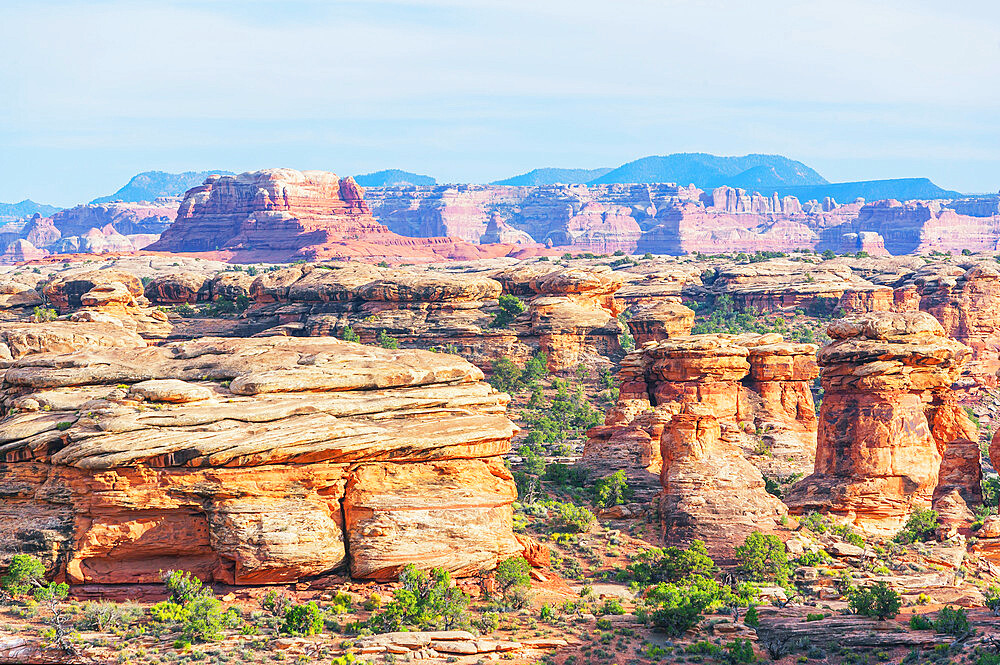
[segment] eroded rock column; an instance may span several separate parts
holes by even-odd
[[[879,313],[836,321],[827,330],[833,341],[820,351],[821,382],[825,391],[820,413],[815,472],[793,488],[785,502],[798,514],[812,510],[836,514],[871,532],[891,533],[899,529],[914,509],[931,507],[937,485],[943,456],[950,457],[949,441],[937,441],[933,425],[936,410],[946,403],[948,394],[971,350],[946,336],[940,324],[927,313]],[[945,429],[940,425],[937,430],[946,438]],[[959,417],[953,408],[948,415]]]

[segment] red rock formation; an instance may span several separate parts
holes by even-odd
[[[774,530],[787,510],[780,500],[766,492],[764,480],[760,472],[744,458],[739,447],[724,440],[719,421],[706,405],[687,404],[670,422],[660,441],[663,464],[661,479],[663,489],[660,499],[660,512],[664,535],[668,542],[689,542],[695,539],[706,541],[714,549],[730,550],[752,532]]]
[[[117,269],[91,270],[85,268],[61,272],[53,279],[44,285],[43,292],[47,301],[62,314],[83,307],[82,296],[96,287],[106,286],[118,283],[134,298],[142,297],[144,289],[141,280],[131,273]]]
[[[50,254],[46,250],[37,248],[29,241],[21,239],[15,241],[7,246],[0,258],[0,263],[5,264],[10,264],[41,259]]]
[[[920,310],[930,313],[941,323],[947,334],[969,346],[973,352],[973,361],[967,369],[982,383],[996,386],[995,373],[1000,367],[1000,270],[992,264],[977,264],[967,270],[957,266],[948,268],[934,267],[917,273],[912,280],[920,299],[919,304]]]
[[[891,533],[900,528],[913,509],[930,507],[938,484],[943,450],[952,447],[960,427],[942,426],[937,429],[950,441],[936,441],[931,422],[935,417],[930,405],[937,399],[945,409],[947,395],[970,351],[963,345],[946,337],[938,321],[924,313],[876,313],[832,323],[827,332],[834,340],[820,351],[821,380],[825,391],[820,416],[815,472],[794,487],[785,501],[797,514],[811,510],[833,513],[871,532]],[[938,412],[945,423],[956,413],[952,410]]]
[[[606,362],[606,357],[621,354],[618,338],[622,330],[616,316],[620,311],[613,295],[622,283],[611,271],[558,268],[547,263],[529,263],[506,269],[489,278],[483,276],[383,269],[369,266],[293,266],[258,276],[249,289],[254,305],[247,315],[258,334],[343,335],[349,328],[367,343],[374,342],[380,333],[389,334],[405,346],[454,348],[464,356],[486,369],[501,355],[522,362],[539,350],[548,354],[551,369],[573,368],[581,361]],[[497,300],[504,290],[523,299],[527,311],[505,325],[492,325],[499,311]]]
[[[627,323],[636,345],[641,346],[648,341],[660,341],[671,338],[690,334],[694,321],[695,314],[693,310],[681,304],[679,298],[659,300],[648,306],[628,319]]]
[[[433,258],[475,258],[507,254],[511,248],[504,245],[482,250],[462,242],[446,238],[415,239],[395,235],[373,218],[363,196],[364,192],[351,178],[341,180],[334,174],[321,171],[300,172],[290,169],[271,169],[235,176],[210,176],[202,186],[189,190],[179,208],[176,220],[148,250],[178,252],[219,252],[239,260],[287,260],[291,258],[319,259],[361,256],[428,259]]]
[[[601,475],[624,469],[638,489],[659,489],[658,477],[665,463],[660,454],[661,444],[673,418],[691,404],[706,409],[720,428],[724,445],[751,454],[757,446],[757,432],[765,433],[774,457],[753,460],[774,475],[786,475],[811,466],[815,442],[816,420],[808,384],[816,375],[813,345],[783,343],[779,335],[693,335],[646,343],[621,361],[619,401],[606,415],[605,424],[589,431],[581,462]]]
[[[418,351],[390,351],[324,338],[210,339],[128,350],[90,348],[71,354],[41,353],[14,361],[6,373],[2,396],[9,413],[0,423],[4,445],[0,451],[0,530],[3,559],[18,550],[38,555],[61,577],[75,583],[137,583],[154,581],[165,567],[191,570],[204,579],[237,584],[288,582],[337,570],[349,561],[354,576],[388,580],[406,563],[445,567],[459,574],[478,573],[523,550],[511,531],[514,483],[498,457],[507,451],[514,427],[504,415],[507,398],[482,382],[482,372],[455,356]]]

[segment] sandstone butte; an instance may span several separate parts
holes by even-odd
[[[240,585],[283,583],[348,568],[355,578],[387,580],[407,563],[442,567],[461,575],[475,574],[525,550],[512,533],[512,506],[517,490],[501,459],[516,429],[504,414],[508,397],[485,383],[480,369],[455,356],[412,350],[387,350],[326,338],[204,339],[153,346],[109,323],[3,324],[6,370],[0,391],[6,414],[0,422],[0,540],[3,560],[17,552],[38,555],[59,578],[74,583],[139,583],[155,581],[161,569],[184,568],[204,579]]]
[[[800,469],[812,469],[816,422],[809,382],[816,376],[815,345],[785,343],[779,335],[679,335],[647,342],[624,358],[619,375],[621,383],[618,403],[608,412],[604,425],[590,430],[581,462],[601,475],[623,468],[637,487],[659,492],[664,534],[671,541],[707,540],[711,547],[728,547],[754,529],[774,529],[786,510],[781,502],[765,491],[762,470],[750,462],[757,432],[765,432],[774,457],[754,459],[772,475],[788,475]]]
[[[207,253],[236,261],[280,261],[359,257],[373,259],[420,260],[451,258],[470,259],[505,255],[518,248],[513,245],[490,245],[482,247],[457,239],[444,237],[414,238],[397,235],[374,219],[364,197],[364,190],[350,177],[342,179],[330,172],[286,169],[268,169],[239,175],[212,175],[202,185],[188,190],[178,209],[174,223],[161,234],[159,240],[145,248],[150,251]]]
[[[914,509],[940,507],[946,522],[971,518],[966,504],[979,503],[981,474],[975,439],[975,430],[951,389],[971,351],[966,346],[947,337],[939,322],[927,313],[891,313],[881,312],[835,321],[828,326],[828,333],[834,340],[819,352],[820,377],[825,392],[820,411],[815,471],[791,489],[785,501],[797,515],[812,510],[835,514],[871,533],[895,534]]]

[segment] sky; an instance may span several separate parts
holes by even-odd
[[[113,192],[139,171],[229,170],[237,172],[272,167],[329,170],[345,176],[394,167],[434,176],[441,182],[486,182],[545,166],[581,168],[613,167],[643,156],[687,151],[720,154],[777,153],[805,162],[831,181],[927,176],[942,187],[967,192],[998,191],[1000,182],[1000,4],[992,0],[658,0],[370,0],[347,2],[312,0],[91,0],[75,2],[0,0],[0,201],[33,200],[67,207]]]

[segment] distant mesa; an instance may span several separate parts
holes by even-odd
[[[127,184],[111,195],[94,199],[91,203],[96,204],[118,201],[129,202],[151,202],[162,197],[179,197],[184,195],[187,190],[202,184],[208,176],[215,174],[222,175],[232,175],[229,171],[213,170],[215,171],[189,171],[181,173],[170,173],[159,171],[149,171],[140,173],[131,178]]]
[[[814,170],[802,163],[780,155],[749,154],[744,156],[719,156],[703,153],[679,153],[663,156],[649,156],[625,164],[591,181],[594,184],[631,183],[675,183],[683,185],[693,184],[702,189],[708,190],[725,185],[747,189],[757,189],[761,187],[784,187],[828,184],[827,180]]]
[[[353,177],[355,182],[362,187],[375,187],[412,186],[432,186],[437,183],[436,179],[426,175],[422,175],[397,169],[388,169]]]
[[[590,182],[612,171],[609,167],[593,169],[552,168],[544,168],[534,169],[526,173],[490,183],[494,185],[519,186],[537,186],[561,184],[582,184]]]

